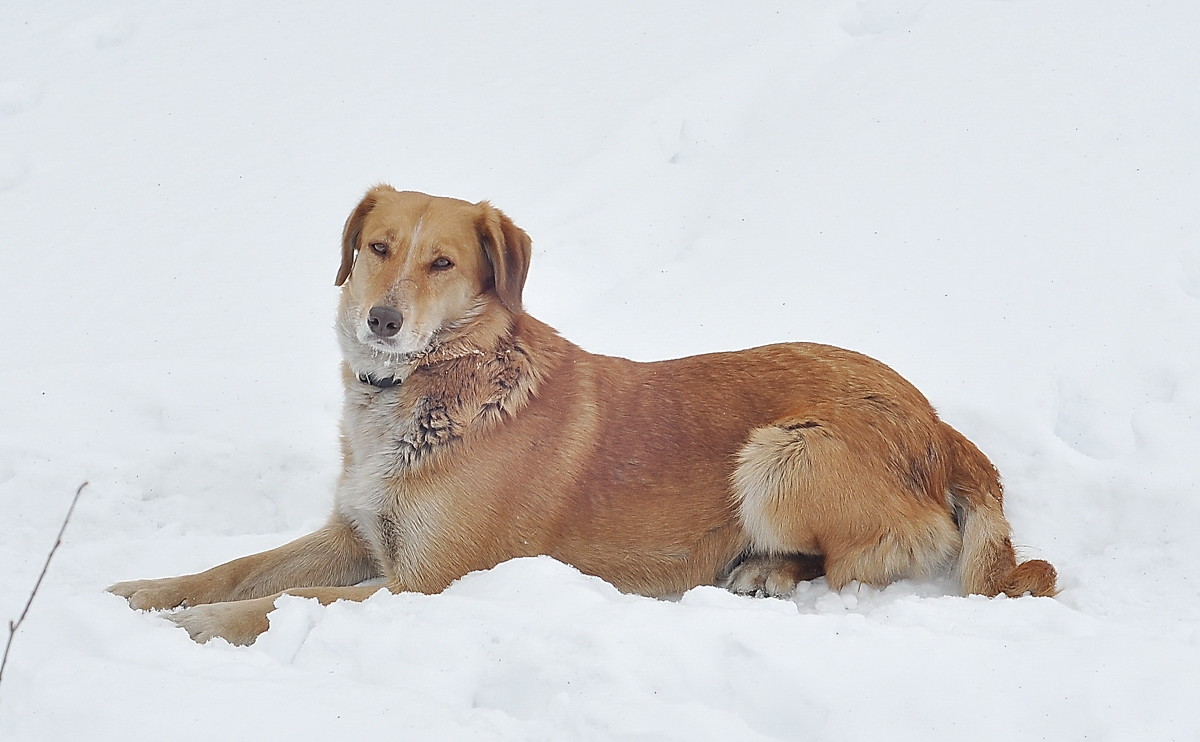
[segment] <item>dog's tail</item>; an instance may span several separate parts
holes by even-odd
[[[957,570],[965,593],[993,596],[1003,593],[1014,598],[1028,593],[1037,596],[1052,596],[1058,593],[1056,569],[1045,560],[1030,560],[1018,564],[1010,536],[1010,527],[1002,508],[1003,491],[997,471],[983,453],[965,437],[947,426],[949,441],[953,459],[950,487],[951,502],[962,538],[962,545]]]

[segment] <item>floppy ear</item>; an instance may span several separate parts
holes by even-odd
[[[344,226],[342,240],[342,249],[341,264],[336,278],[335,285],[340,286],[346,281],[352,270],[364,221],[366,217],[376,205],[378,193],[388,186],[376,186],[370,190],[349,216]]]
[[[477,205],[481,211],[479,229],[481,244],[492,267],[496,292],[502,304],[514,313],[522,312],[522,294],[531,258],[531,239],[504,214],[485,201]]]

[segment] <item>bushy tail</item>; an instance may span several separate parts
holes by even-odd
[[[1043,560],[1033,560],[1017,563],[1010,535],[1010,528],[1002,508],[1003,493],[998,474],[988,459],[968,439],[947,426],[954,458],[951,476],[950,494],[963,541],[957,569],[965,593],[993,596],[1003,593],[1014,598],[1028,593],[1037,596],[1052,596],[1058,593],[1055,567]]]

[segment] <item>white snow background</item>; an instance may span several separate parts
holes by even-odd
[[[76,486],[90,482],[17,641],[0,692],[0,740],[280,739],[529,740],[1200,740],[1200,418],[1200,5],[1182,0],[795,0],[788,2],[200,2],[49,0],[5,5],[0,45],[0,620],[19,616]],[[647,360],[789,340],[823,341],[873,354],[906,375],[998,464],[1008,485],[1007,510],[1025,554],[1052,560],[1064,586],[1058,599],[960,598],[946,581],[905,581],[883,590],[804,585],[792,601],[748,599],[701,587],[672,602],[630,596],[543,557],[467,576],[440,596],[388,595],[327,608],[285,598],[252,648],[193,644],[183,631],[102,591],[112,581],[192,572],[300,536],[325,520],[337,469],[338,357],[332,329],[339,229],[362,193],[375,182],[497,204],[535,238],[526,307],[589,350]]]

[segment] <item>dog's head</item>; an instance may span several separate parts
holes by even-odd
[[[344,227],[341,264],[335,283],[344,287],[339,323],[343,338],[389,363],[420,355],[449,340],[485,313],[519,314],[522,310],[522,293],[531,254],[531,239],[502,213],[486,202],[475,203],[412,192],[398,192],[385,184],[371,189],[350,215]]]

